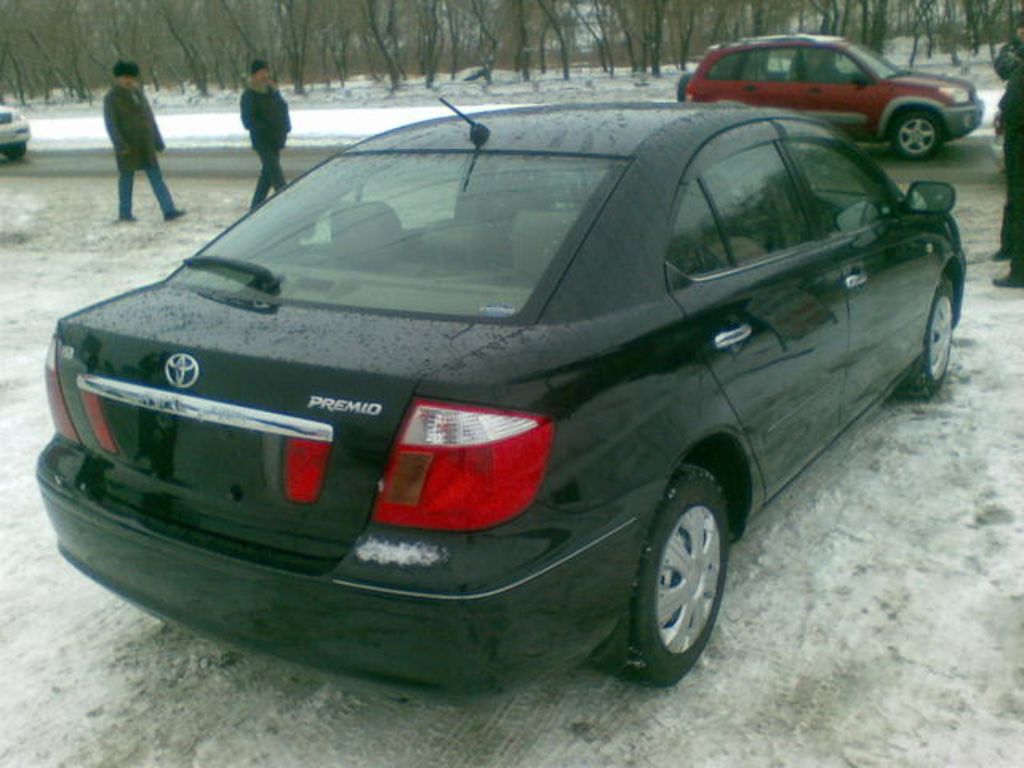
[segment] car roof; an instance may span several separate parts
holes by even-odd
[[[629,158],[636,155],[645,143],[667,131],[679,134],[690,134],[697,146],[700,138],[728,126],[776,114],[772,111],[755,109],[734,103],[641,103],[552,105],[504,109],[472,114],[472,119],[486,125],[491,132],[484,151],[572,154]],[[471,151],[473,147],[469,139],[469,127],[461,117],[452,116],[398,128],[363,141],[349,149],[347,153],[390,151]]]
[[[794,44],[849,46],[849,41],[844,37],[798,33],[796,34],[760,36],[744,38],[731,42],[713,45],[708,49],[714,51],[738,47],[785,44]]]

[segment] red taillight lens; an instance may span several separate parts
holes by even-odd
[[[546,418],[525,414],[417,401],[403,428],[401,439],[392,452],[374,511],[374,521],[387,524],[432,529],[469,531],[489,528],[521,514],[535,498],[546,469],[554,433],[553,424]]]
[[[49,406],[53,423],[57,431],[66,438],[75,442],[81,442],[78,434],[71,420],[60,384],[57,369],[57,363],[59,343],[56,337],[54,337],[48,350],[45,368],[45,373]]]
[[[322,489],[332,444],[326,442],[295,438],[288,438],[285,448],[285,495],[288,500],[295,503],[310,504],[317,502]]]
[[[108,423],[101,398],[92,392],[80,391],[80,395],[93,433],[101,447],[109,453],[117,454],[119,450]]]

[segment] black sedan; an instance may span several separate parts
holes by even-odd
[[[602,105],[511,110],[424,123],[372,138],[321,165],[224,233],[167,279],[62,318],[50,351],[46,375],[57,434],[38,460],[38,481],[64,557],[89,576],[153,613],[237,643],[347,673],[457,689],[489,687],[582,661],[598,650],[644,683],[673,685],[693,666],[708,641],[722,600],[729,545],[749,519],[852,421],[896,388],[930,396],[944,381],[966,273],[948,185],[919,182],[904,195],[860,152],[813,119],[728,105]]]

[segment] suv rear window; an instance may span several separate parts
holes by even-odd
[[[573,156],[497,155],[462,153],[352,153],[335,159],[274,198],[264,208],[209,245],[200,255],[240,260],[264,266],[280,278],[279,300],[309,302],[353,308],[475,317],[511,317],[522,309],[573,225],[590,211],[588,204],[624,161]],[[201,290],[238,293],[238,278],[219,271],[185,269],[174,276],[174,282]]]

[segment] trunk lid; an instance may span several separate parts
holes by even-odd
[[[61,321],[61,381],[74,419],[89,446],[95,469],[88,478],[91,492],[189,536],[200,534],[263,560],[276,555],[330,562],[342,557],[367,523],[389,450],[420,377],[437,366],[447,364],[476,346],[471,324],[287,305],[255,311],[203,298],[192,291],[160,285],[85,310]],[[329,437],[331,448],[323,489],[316,503],[299,504],[287,501],[282,488],[285,445],[292,427]],[[89,423],[82,388],[98,393],[118,454],[102,450]],[[188,355],[199,367],[193,383],[185,389],[174,386],[167,362],[176,354]],[[481,342],[518,329],[491,326],[479,338]]]

